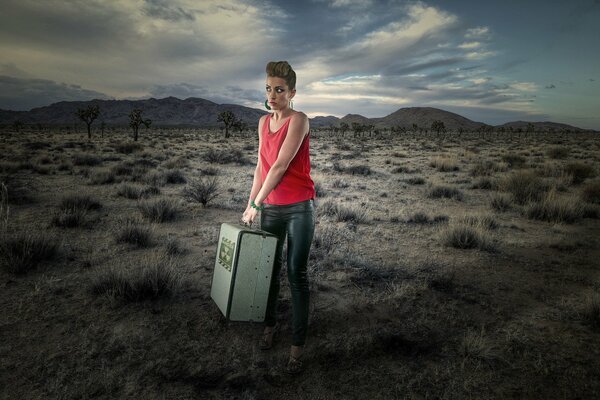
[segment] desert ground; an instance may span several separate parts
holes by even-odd
[[[0,265],[0,399],[514,399],[600,399],[600,179],[600,135],[591,133],[538,133],[510,137],[506,134],[382,133],[357,137],[348,131],[343,138],[325,129],[311,133],[312,174],[317,187],[317,226],[310,259],[311,315],[305,354],[307,369],[299,376],[289,376],[283,371],[291,342],[290,290],[283,272],[279,316],[282,329],[271,351],[258,350],[261,323],[227,321],[209,296],[220,223],[238,223],[248,200],[257,153],[257,134],[249,132],[227,138],[218,130],[153,128],[141,131],[138,143],[125,128],[93,133],[91,141],[80,128],[24,128],[20,133],[7,128],[0,132],[1,222]]]

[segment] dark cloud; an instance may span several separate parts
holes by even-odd
[[[175,22],[185,20],[194,22],[195,18],[192,12],[181,7],[175,6],[164,0],[145,0],[144,13],[149,16],[154,18],[158,18]]]
[[[111,99],[111,97],[96,91],[85,89],[78,85],[59,83],[50,80],[40,79],[26,79],[18,78],[2,75],[0,78],[0,108],[14,110],[29,110],[36,107],[44,106],[61,101],[70,101],[100,99]]]
[[[547,89],[553,89],[557,87],[553,84],[550,84],[544,87]]]
[[[222,90],[216,90],[206,86],[183,82],[181,83],[166,85],[156,85],[150,89],[150,96],[158,98],[173,96],[182,99],[193,97],[199,97],[221,104],[228,103],[243,104],[257,103],[257,108],[264,99],[264,93],[258,90],[254,90],[244,89],[238,86],[228,86]]]

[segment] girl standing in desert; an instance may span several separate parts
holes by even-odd
[[[278,239],[273,272],[267,305],[264,330],[258,346],[264,350],[270,349],[279,326],[276,319],[277,302],[280,288],[279,275],[283,262],[283,245],[287,234],[287,272],[291,295],[293,319],[292,323],[293,333],[290,354],[286,367],[286,372],[294,374],[304,370],[303,351],[307,333],[309,310],[309,289],[307,271],[307,264],[315,226],[314,207],[315,189],[310,174],[309,141],[309,122],[306,114],[292,110],[291,102],[296,93],[296,74],[287,61],[268,62],[266,69],[266,105],[273,112],[260,118],[258,126],[259,142],[258,159],[247,207],[242,216],[242,221],[247,224],[252,224],[260,213],[261,229],[276,235]]]

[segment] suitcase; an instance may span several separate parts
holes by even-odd
[[[267,302],[271,280],[277,243],[277,237],[270,233],[245,226],[223,223],[221,226],[211,287],[211,297],[225,317],[232,321],[245,321],[264,322]]]

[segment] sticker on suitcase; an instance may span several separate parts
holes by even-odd
[[[231,271],[232,267],[233,259],[234,255],[235,243],[227,238],[222,238],[221,245],[219,251],[219,264],[229,271]]]

